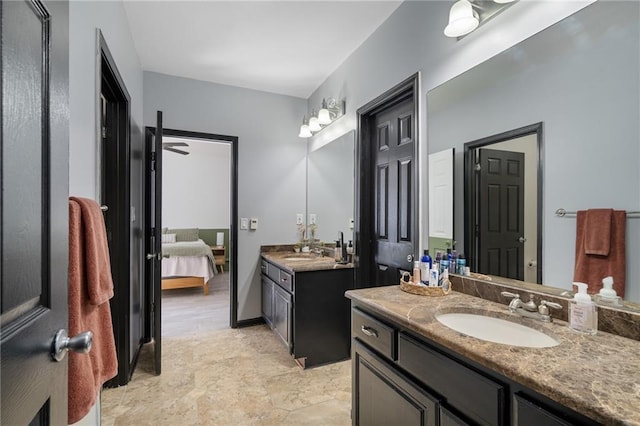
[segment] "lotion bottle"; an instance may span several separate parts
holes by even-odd
[[[572,330],[580,333],[593,335],[597,333],[597,305],[592,301],[590,296],[587,293],[587,284],[578,282],[572,283],[578,287],[578,292],[569,303],[569,326]]]

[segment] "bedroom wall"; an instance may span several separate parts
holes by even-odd
[[[301,118],[306,109],[306,100],[297,98],[144,71],[144,124],[153,125],[157,109],[163,111],[164,127],[179,130],[219,134],[238,137],[239,156],[238,175],[238,203],[239,217],[255,217],[259,219],[259,229],[255,231],[240,230],[238,240],[238,321],[261,317],[261,295],[259,258],[261,245],[293,242],[297,238],[295,221],[296,213],[304,213],[306,200],[306,144],[297,136]]]
[[[179,148],[189,152],[189,155],[182,155],[165,150],[163,155],[162,227],[177,228],[229,228],[230,222],[230,175],[231,145],[227,143],[200,142],[192,139],[184,139],[190,146]]]
[[[69,87],[70,105],[69,174],[69,193],[73,195],[97,199],[96,180],[96,28],[100,28],[116,63],[131,98],[130,110],[131,114],[131,203],[136,212],[141,212],[142,168],[141,170],[143,88],[142,81],[142,68],[133,43],[124,9],[120,2],[85,2],[71,1],[69,5]],[[129,262],[131,269],[130,345],[136,348],[142,335],[141,295],[142,270],[138,260],[142,258],[141,231],[138,220],[131,223],[131,258]],[[99,424],[99,410],[93,410],[80,424]]]

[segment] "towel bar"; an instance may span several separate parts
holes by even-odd
[[[555,215],[559,217],[563,217],[568,216],[572,217],[576,215],[576,214],[575,210],[574,212],[567,211],[563,208],[560,208],[555,211]],[[627,218],[639,218],[640,216],[640,211],[628,211],[626,212]]]

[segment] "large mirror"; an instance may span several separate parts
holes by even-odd
[[[307,177],[308,181],[307,192],[307,224],[309,229],[308,234],[310,238],[313,229],[313,238],[325,242],[335,242],[339,237],[339,233],[343,232],[345,243],[353,239],[352,223],[354,211],[354,136],[355,132],[352,130],[338,138],[318,148],[310,149],[307,160]],[[312,221],[316,222],[314,228]]]
[[[464,173],[465,144],[540,123],[543,142],[538,164],[541,187],[530,191],[540,191],[536,235],[526,238],[542,240],[541,259],[529,259],[540,262],[541,283],[570,291],[574,273],[576,230],[576,215],[558,216],[555,211],[562,208],[570,212],[594,208],[610,208],[629,211],[640,211],[640,20],[639,2],[595,2],[595,3],[429,92],[427,96],[428,150],[433,153],[452,147],[456,149],[455,163],[454,234],[469,240],[469,234],[476,231],[465,223],[464,194],[472,188],[465,188]],[[640,253],[640,217],[628,214],[626,224],[626,266],[625,300],[640,303],[640,263],[635,261]],[[469,249],[459,237],[456,249],[466,253]]]

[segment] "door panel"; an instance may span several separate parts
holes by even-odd
[[[146,307],[147,315],[146,320],[150,337],[154,339],[154,366],[155,374],[161,374],[161,274],[162,248],[161,243],[162,225],[162,142],[163,135],[162,122],[162,112],[158,110],[155,130],[147,127],[145,137],[146,165],[145,169],[146,181],[145,189],[147,193],[145,212],[145,231],[146,265],[145,271],[146,279],[147,296],[151,303]]]
[[[375,114],[371,123],[377,131],[372,133],[376,139],[373,144],[379,148],[374,154],[374,162],[377,172],[374,179],[376,237],[374,254],[376,273],[376,285],[397,284],[401,271],[410,271],[413,267],[415,212],[415,187],[416,172],[414,164],[415,146],[413,122],[413,97],[408,97]]]
[[[524,153],[484,149],[479,149],[479,182],[478,193],[479,211],[478,256],[480,273],[496,275],[520,280],[524,280],[524,246],[520,239],[524,234]]]
[[[57,329],[66,329],[68,322],[67,292],[68,236],[68,4],[64,2],[15,1],[0,3],[2,42],[2,142],[1,173],[2,177],[1,284],[1,402],[1,424],[49,423],[67,424],[67,359],[55,363],[49,355],[53,337]]]

